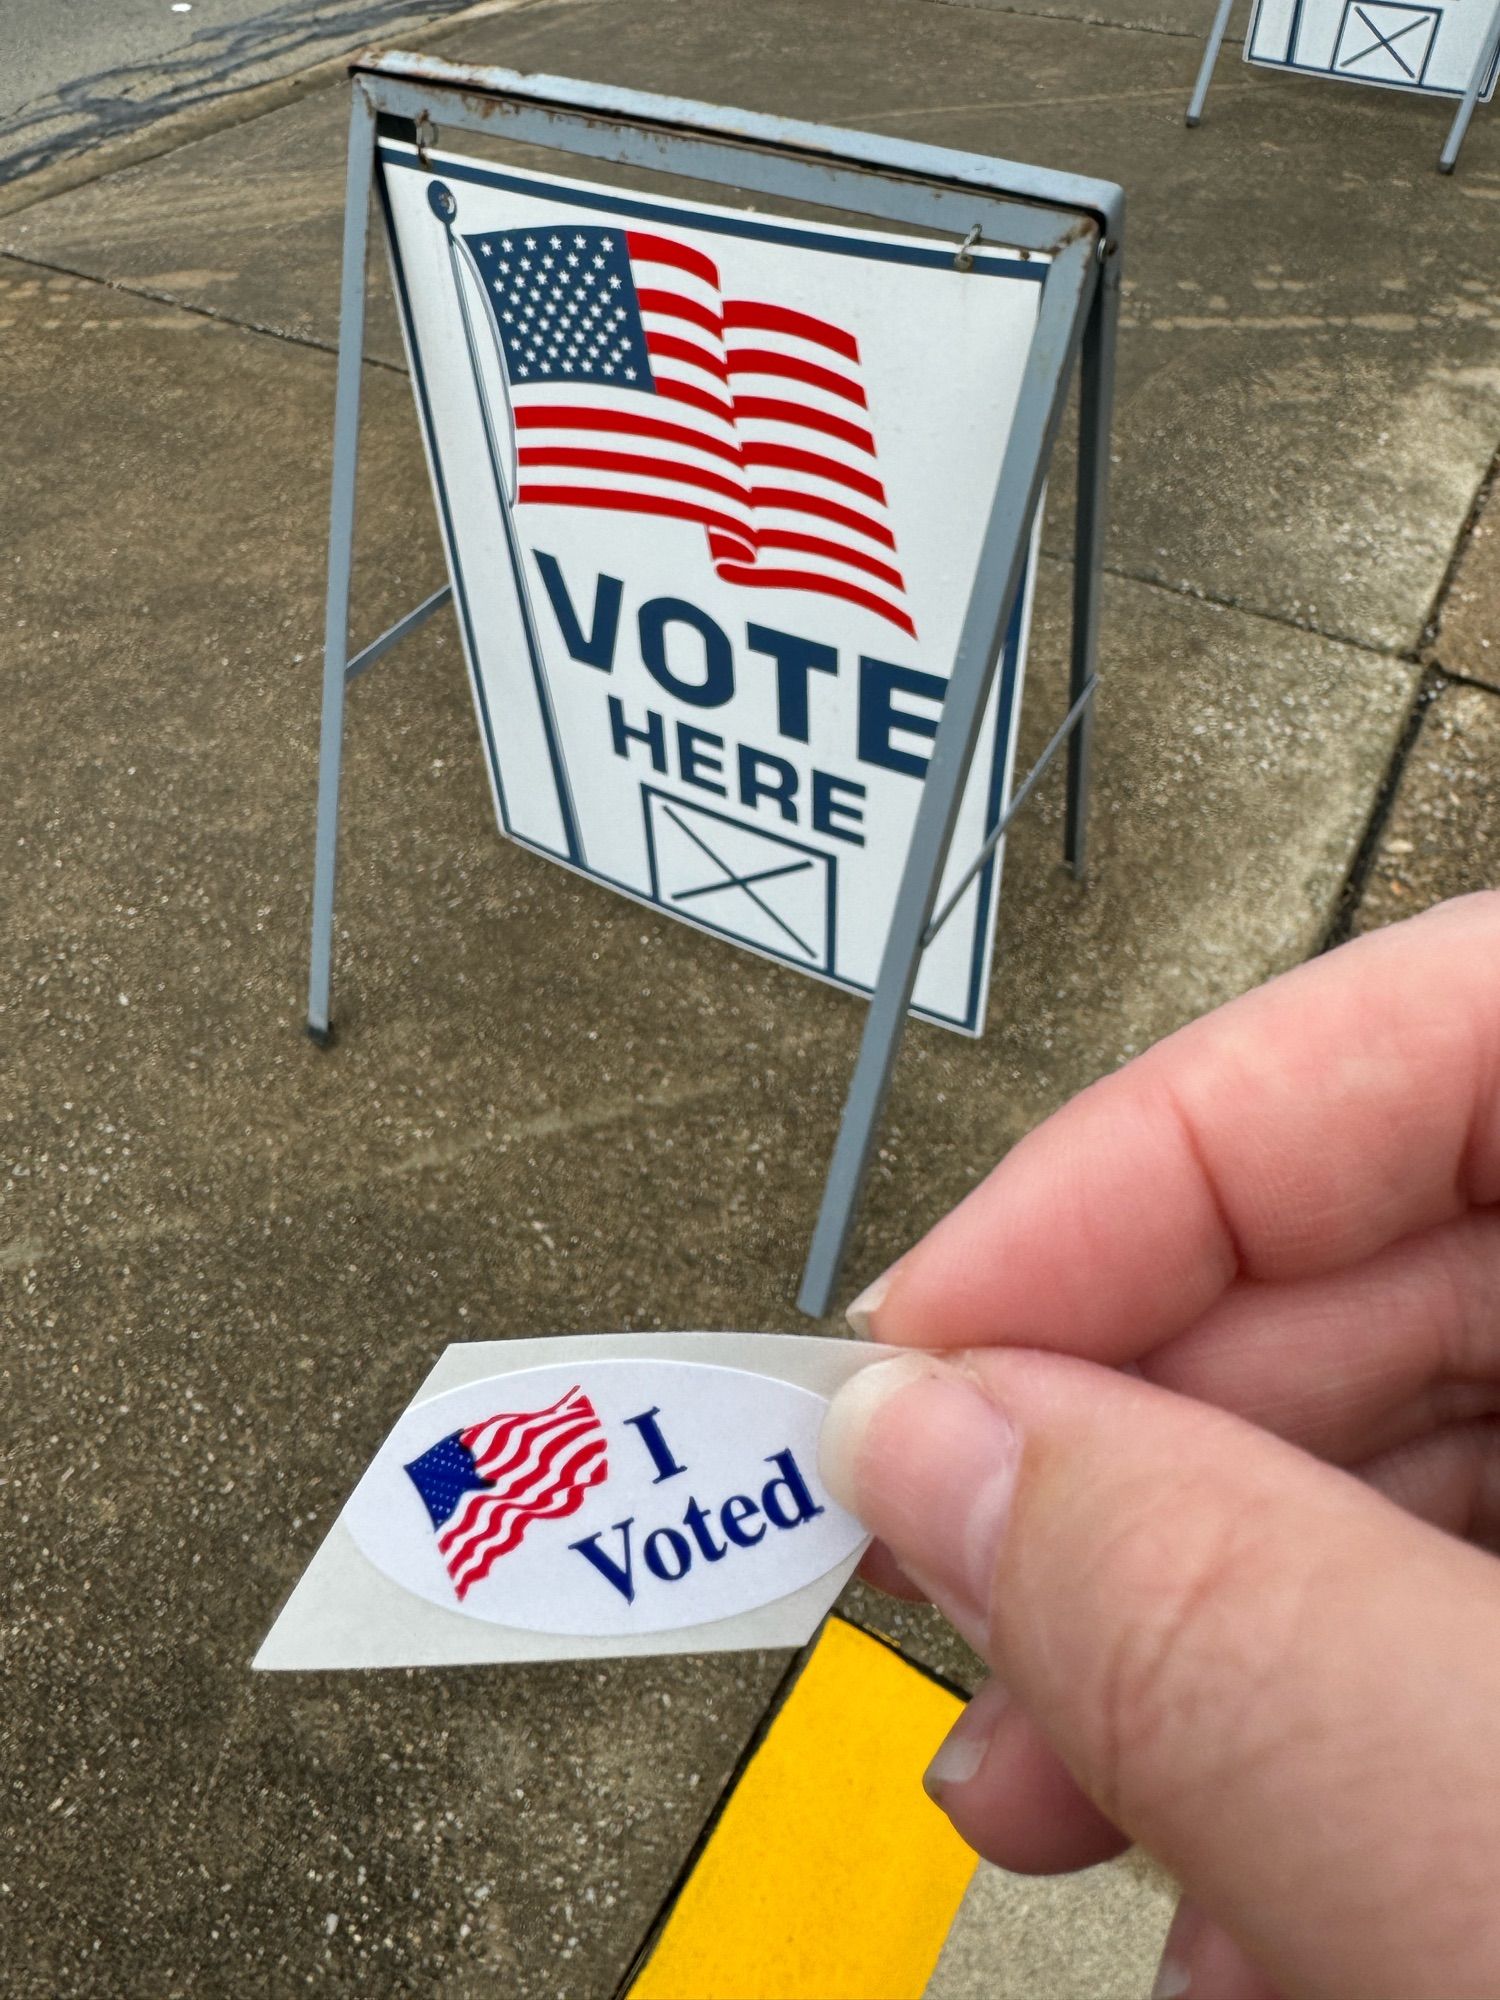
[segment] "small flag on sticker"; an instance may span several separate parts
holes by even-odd
[[[608,1469],[605,1433],[590,1399],[576,1385],[551,1405],[539,1411],[498,1414],[446,1436],[405,1467],[430,1514],[440,1550],[460,1601],[499,1559],[518,1546],[532,1521],[562,1519],[578,1511],[588,1490],[604,1482]]]

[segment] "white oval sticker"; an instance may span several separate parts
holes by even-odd
[[[536,1632],[598,1636],[658,1632],[721,1620],[774,1601],[821,1577],[855,1552],[866,1531],[830,1499],[817,1478],[816,1447],[826,1401],[809,1390],[773,1377],[703,1363],[621,1358],[548,1366],[483,1380],[415,1406],[397,1424],[349,1502],[343,1519],[362,1553],[392,1580],[423,1598],[469,1617]]]

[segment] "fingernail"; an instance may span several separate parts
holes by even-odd
[[[925,1355],[901,1353],[861,1368],[833,1396],[822,1426],[818,1459],[823,1480],[837,1501],[851,1512],[861,1512],[861,1476],[857,1462],[862,1446],[879,1410],[894,1396],[930,1376],[937,1364]]]
[[[1021,1455],[1020,1439],[1005,1415],[962,1372],[928,1355],[907,1354],[863,1368],[833,1397],[823,1428],[820,1449],[821,1475],[835,1499],[862,1519],[963,1632],[986,1633],[996,1553],[1014,1491]]]
[[[1009,1704],[1009,1694],[999,1682],[987,1682],[969,1702],[932,1759],[923,1778],[924,1789],[933,1802],[942,1805],[946,1793],[969,1782],[978,1772],[990,1747],[997,1722]]]
[[[1179,1902],[1165,1941],[1163,1952],[1150,2000],[1181,2000],[1189,1994],[1193,1983],[1192,1968],[1199,1955],[1198,1948],[1208,1925],[1201,1908],[1186,1897]]]
[[[889,1288],[892,1270],[887,1270],[881,1274],[856,1297],[846,1310],[846,1321],[861,1338],[872,1338],[872,1317],[883,1301]]]

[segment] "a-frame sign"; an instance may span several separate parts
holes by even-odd
[[[908,1010],[972,1034],[983,1028],[1004,829],[1057,749],[1068,744],[1067,861],[1082,872],[1123,211],[1117,187],[1006,162],[584,83],[383,53],[355,60],[346,196],[308,1032],[327,1042],[340,762],[346,684],[451,599],[459,619],[500,826],[514,839],[633,898],[871,999],[799,1300],[810,1315],[828,1311]],[[449,582],[352,659],[348,631],[369,208],[378,195],[449,568]],[[1076,370],[1081,409],[1070,704],[1044,754],[1017,789],[1011,783],[1039,514],[1053,444]],[[481,133],[643,171],[639,188],[527,171],[438,149],[439,129]],[[871,219],[869,228],[677,199],[649,190],[659,174]]]

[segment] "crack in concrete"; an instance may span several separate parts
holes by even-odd
[[[1432,655],[1440,634],[1443,611],[1465,553],[1495,491],[1500,488],[1500,455],[1498,451],[1478,486],[1434,596],[1419,642],[1419,662],[1424,670],[1403,730],[1387,765],[1320,951],[1330,950],[1350,937],[1408,767],[1424,728],[1428,711],[1446,688],[1459,685],[1476,688],[1494,697],[1497,691],[1493,686],[1442,666]]]
[[[989,112],[1031,112],[1086,105],[1180,99],[1183,94],[1180,83],[1136,89],[1062,96],[1034,93],[1026,97],[995,100],[983,100],[935,106],[880,107],[849,114],[830,122],[838,129],[864,129],[870,120],[879,120],[883,126],[907,119]],[[1257,83],[1225,84],[1216,91],[1216,99],[1263,88]],[[1072,18],[1046,15],[1033,18],[1068,23]],[[954,4],[954,0],[930,0],[930,4]]]
[[[1168,594],[1198,602],[1347,647],[1385,662],[1394,661],[1416,666],[1424,664],[1418,647],[1393,647],[1269,607],[1258,605],[1181,580],[1170,579],[1152,572],[1106,561],[1102,567],[1107,576],[1162,590]],[[1044,544],[1041,559],[1061,567],[1072,568],[1072,557]]]
[[[1395,660],[1415,665],[1424,665],[1424,647],[1434,624],[1430,615],[1417,646],[1389,647],[1368,638],[1269,607],[1250,603],[1188,582],[1105,561],[1104,574],[1152,588],[1352,648],[1384,661]],[[337,354],[336,343],[275,325],[248,320],[209,305],[184,300],[170,293],[84,271],[7,245],[0,249],[0,262],[9,261],[167,307],[220,324],[332,356]],[[1460,536],[1437,596],[1444,595],[1478,509],[1478,501]],[[405,364],[366,354],[363,365],[402,377],[409,375]],[[1071,568],[1072,557],[1044,544],[1042,560]],[[929,4],[947,4],[947,0],[929,0]]]
[[[1200,30],[1171,27],[1163,23],[1127,22],[1111,19],[1101,14],[1090,12],[1067,14],[1016,6],[1005,0],[932,0],[932,4],[956,7],[966,11],[996,14],[1034,20],[1059,21],[1085,27],[1101,27],[1126,32],[1153,34],[1169,38],[1202,42],[1205,36]],[[1225,37],[1224,48],[1242,47],[1242,38]]]
[[[1447,684],[1449,678],[1433,667],[1425,669],[1380,783],[1328,927],[1315,955],[1320,955],[1338,947],[1352,936],[1354,924],[1411,756],[1422,733],[1427,712]]]
[[[1479,483],[1455,542],[1447,565],[1433,597],[1423,629],[1421,644],[1424,652],[1430,656],[1440,637],[1443,610],[1466,552],[1494,494],[1500,487],[1500,449],[1496,454]],[[1442,662],[1434,658],[1431,662],[1441,668]]]
[[[93,273],[33,255],[9,243],[0,248],[0,262],[8,261],[106,289],[113,293],[167,306],[175,310],[220,324],[332,356],[337,356],[337,344],[292,329],[246,319],[206,304],[185,300],[171,293]],[[366,354],[363,359],[366,366],[405,377],[408,372],[404,365]]]

